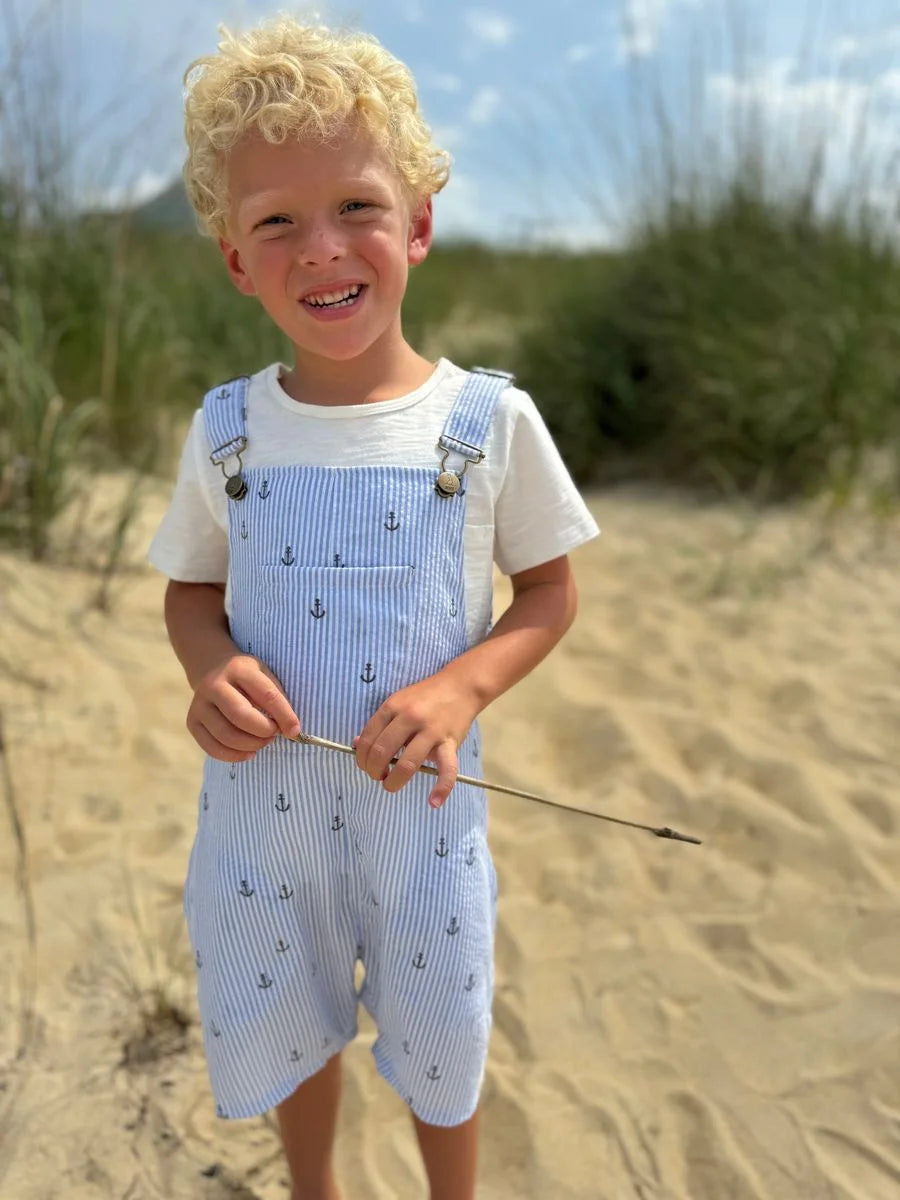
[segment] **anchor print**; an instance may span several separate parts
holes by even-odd
[[[403,1052],[407,1055],[411,1055],[411,1052],[408,1040],[404,1040],[402,1043],[402,1048]]]
[[[289,888],[287,884],[282,884],[278,894],[280,898],[284,899],[288,899],[294,894],[292,889]]]
[[[464,990],[469,991],[473,990],[475,983],[475,979],[474,974],[470,974],[464,986]]]
[[[245,405],[241,410],[242,416],[242,421],[246,424],[247,414],[247,410]]]
[[[229,774],[230,779],[234,780],[236,776],[236,768],[235,763],[232,763],[230,767]]]
[[[253,653],[252,648],[252,642],[248,641],[247,650],[248,655]]]
[[[455,599],[452,599],[450,605],[449,612],[451,617],[455,617],[457,614],[457,607]]]
[[[272,987],[274,981],[264,972],[260,972],[258,986],[261,989],[267,989]]]
[[[336,553],[333,559],[333,565],[335,568],[344,567],[346,564],[342,562],[340,554]]]
[[[390,511],[388,515],[388,520],[384,522],[384,528],[390,532],[394,532],[398,530],[400,526],[396,519],[396,512]]]
[[[291,546],[287,544],[285,551],[281,559],[282,563],[287,566],[291,565],[296,561]]]
[[[220,1037],[222,1032],[220,1028],[218,1028],[215,1022],[210,1022],[210,1030],[213,1036],[217,1038]]]
[[[322,1047],[323,1049],[327,1048],[330,1044],[330,1038],[326,1036],[323,1039]]]
[[[441,858],[446,857],[449,853],[445,838],[441,837],[435,851],[436,856]]]
[[[452,917],[449,925],[446,930],[446,933],[451,936],[457,935],[461,928],[456,916]]]
[[[282,953],[286,952],[289,948],[289,944],[285,943],[283,939],[280,938],[276,944],[275,948],[278,952]]]
[[[240,535],[242,539],[247,539],[248,535],[248,532],[246,527],[246,523],[242,521],[240,531]]]
[[[296,1049],[292,1049],[290,1056],[290,1060],[294,1062],[299,1062],[303,1055]]]
[[[372,664],[367,661],[365,668],[365,672],[360,675],[360,679],[366,684],[370,684],[375,681],[376,676],[372,669]]]
[[[276,810],[280,812],[287,812],[290,808],[290,802],[287,802],[283,793],[279,793],[275,805]]]
[[[203,797],[203,810],[207,811],[209,807],[208,793],[204,790]]]
[[[254,894],[254,891],[246,880],[241,880],[241,887],[239,890],[240,894],[248,898]]]
[[[435,1082],[439,1080],[442,1076],[438,1073],[438,1069],[435,1063],[426,1074],[426,1076],[430,1081]]]
[[[412,961],[412,965],[417,969],[423,969],[426,965],[426,960],[422,951],[420,950],[417,955]]]
[[[369,900],[370,905],[374,907],[379,907],[379,903],[374,894],[375,893],[370,893]]]
[[[227,1114],[222,1105],[218,1103],[216,1109],[217,1115],[221,1118],[227,1118]]]
[[[265,500],[270,494],[270,490],[268,482],[266,478],[260,487],[258,494],[261,499]]]
[[[475,849],[473,844],[469,849],[466,858],[464,860],[467,866],[472,866],[475,861]]]
[[[311,616],[318,620],[322,618],[326,615],[326,611],[322,606],[320,598],[317,597],[314,604],[314,608],[309,610]]]
[[[196,964],[198,968],[202,968],[202,962],[201,953],[199,949],[196,951],[195,958]]]
[[[473,742],[473,756],[478,759],[479,756],[479,746],[477,742]]]
[[[340,816],[336,814],[334,818],[333,822],[331,826],[331,830],[336,832],[344,827],[344,823]]]
[[[216,394],[216,399],[223,400],[223,401],[229,398],[229,389],[223,385]]]

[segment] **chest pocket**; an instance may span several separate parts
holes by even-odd
[[[303,567],[282,565],[260,567],[255,622],[254,648],[280,679],[303,724],[313,732],[335,727],[342,713],[354,723],[375,709],[391,693],[411,679],[416,567],[410,566],[342,567]]]

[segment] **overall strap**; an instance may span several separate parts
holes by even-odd
[[[497,402],[503,391],[512,383],[514,378],[511,374],[475,366],[470,372],[450,412],[438,442],[439,447],[445,451],[461,455],[469,463],[480,463],[484,457],[484,447]]]
[[[219,465],[245,449],[247,444],[246,427],[246,398],[250,377],[242,376],[218,385],[206,393],[203,402],[204,421],[211,452],[209,457],[214,464]]]

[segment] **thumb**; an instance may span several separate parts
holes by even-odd
[[[243,685],[251,702],[267,714],[275,723],[280,733],[287,737],[295,737],[300,731],[301,725],[296,713],[287,698],[280,680],[263,664],[259,662],[257,671],[252,673]]]

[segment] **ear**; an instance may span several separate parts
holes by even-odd
[[[239,251],[235,246],[224,238],[218,238],[218,245],[224,259],[229,276],[237,289],[244,295],[256,295],[256,287],[245,267]]]
[[[432,244],[433,236],[433,225],[432,200],[430,196],[426,201],[415,209],[410,218],[407,251],[407,258],[409,266],[416,266],[425,260]]]

